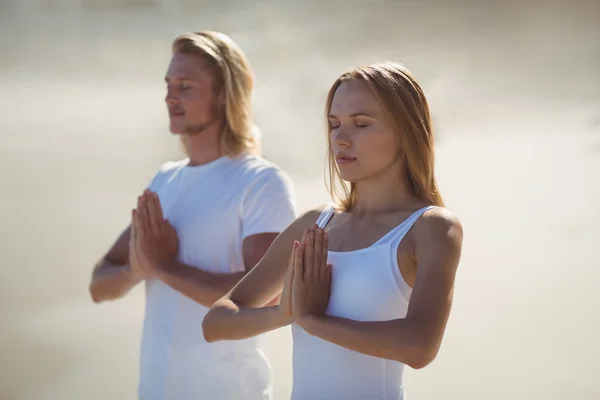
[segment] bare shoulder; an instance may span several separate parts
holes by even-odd
[[[316,223],[322,212],[329,208],[329,205],[322,205],[308,210],[303,213],[297,218],[293,224],[298,231],[302,232],[306,229],[309,229]]]
[[[430,254],[435,254],[442,255],[446,257],[460,257],[462,247],[463,235],[463,228],[460,219],[448,209],[441,207],[436,207],[424,213],[422,217],[415,223],[415,236],[417,248],[427,249]]]
[[[460,235],[462,238],[462,232],[463,230],[461,221],[456,215],[449,210],[443,207],[436,207],[426,211],[416,224],[423,233],[427,233],[435,236],[448,234],[454,236]]]

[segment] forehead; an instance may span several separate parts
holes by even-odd
[[[199,81],[211,80],[212,78],[209,73],[205,63],[199,56],[188,54],[177,53],[173,55],[168,67],[166,75],[166,78],[175,80],[178,79],[183,79]]]
[[[361,80],[351,80],[343,83],[336,89],[332,101],[330,113],[337,116],[348,115],[356,113],[366,113],[375,116],[381,115],[381,107],[379,102],[373,94],[365,82]]]

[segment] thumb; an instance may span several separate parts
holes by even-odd
[[[286,278],[287,283],[291,283],[293,281],[294,273],[294,262],[296,254],[297,249],[297,245],[295,241],[294,243],[290,259],[286,273],[285,280]]]
[[[169,236],[173,236],[176,237],[177,235],[177,233],[175,229],[166,218],[164,221],[163,219],[164,224],[166,227],[167,232]]]
[[[294,278],[294,274],[295,270],[294,265],[293,263],[290,263],[288,267],[287,276],[287,278],[290,284],[293,282]]]

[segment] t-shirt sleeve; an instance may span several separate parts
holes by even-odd
[[[242,225],[242,239],[256,234],[265,233],[278,233],[284,230],[295,219],[296,215],[295,192],[290,178],[283,172],[275,168],[270,168],[260,173],[248,190],[243,200],[241,213]]]

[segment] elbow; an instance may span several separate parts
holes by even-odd
[[[105,283],[93,281],[90,283],[89,290],[90,296],[93,302],[97,304],[107,301],[115,300],[123,296],[124,292],[121,288],[107,287]]]
[[[212,333],[210,327],[210,323],[207,323],[207,321],[206,316],[202,323],[202,328],[204,340],[208,343],[213,343],[217,340],[216,339]]]
[[[93,281],[89,286],[89,290],[90,296],[92,300],[95,304],[98,304],[105,300],[94,283]]]
[[[219,340],[215,334],[214,324],[212,320],[214,316],[214,310],[210,310],[208,314],[204,318],[202,322],[202,328],[204,340],[208,343],[213,343]]]
[[[208,333],[207,332],[206,330],[203,330],[203,334],[204,340],[208,343],[212,343],[217,342],[216,338]]]
[[[422,369],[429,365],[435,359],[435,355],[431,355],[427,353],[423,352],[410,357],[412,358],[405,363],[413,369],[417,370]]]
[[[421,331],[413,336],[412,345],[408,348],[398,349],[396,356],[396,361],[399,361],[407,365],[413,369],[423,369],[433,362],[437,356],[440,346],[440,342],[437,337],[428,335]],[[399,354],[401,352],[404,354]]]
[[[226,335],[227,329],[223,324],[229,315],[229,311],[226,306],[224,308],[223,303],[226,303],[230,300],[226,297],[211,305],[213,306],[204,317],[202,323],[202,331],[204,339],[207,343],[213,343],[219,341],[231,339]]]
[[[404,363],[413,369],[417,370],[422,369],[426,367],[434,361],[438,353],[439,348],[439,344],[433,342],[428,340],[421,340],[413,346],[412,350],[409,355],[402,360],[398,360]]]

